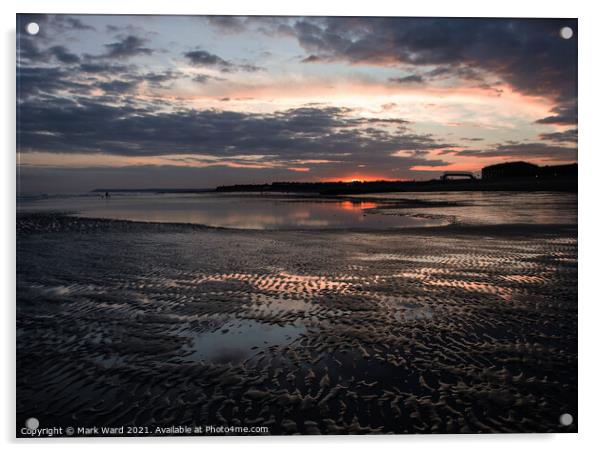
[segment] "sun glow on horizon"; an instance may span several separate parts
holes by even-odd
[[[337,176],[321,178],[319,182],[334,182],[351,183],[374,182],[381,182],[406,181],[410,179],[398,178],[394,178],[382,176],[372,175],[350,175],[348,176]]]

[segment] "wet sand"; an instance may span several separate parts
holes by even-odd
[[[183,425],[268,426],[271,434],[460,433],[577,431],[577,233],[575,225],[454,226],[384,231],[241,231],[193,226],[88,219],[38,214],[17,217],[17,426],[33,415],[45,426],[162,426]],[[576,419],[572,426],[561,427],[558,416],[568,412]]]

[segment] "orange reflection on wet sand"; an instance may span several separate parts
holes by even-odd
[[[372,209],[377,207],[377,204],[374,202],[368,202],[362,201],[358,202],[346,201],[342,201],[340,204],[341,207],[346,210],[355,210]]]

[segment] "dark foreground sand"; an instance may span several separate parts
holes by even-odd
[[[158,426],[268,426],[271,434],[302,433],[444,433],[576,431],[576,421],[570,428],[559,425],[559,416],[567,411],[577,418],[577,228],[556,226],[442,227],[393,232],[315,231],[232,231],[180,225],[160,225],[36,215],[17,218],[17,428],[31,415],[40,419],[41,426]]]

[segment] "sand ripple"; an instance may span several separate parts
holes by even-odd
[[[558,424],[559,414],[569,412],[576,416],[577,312],[576,236],[564,232],[526,235],[414,233],[241,232],[206,230],[127,233],[32,232],[18,236],[17,373],[18,424],[33,415],[52,425],[268,425],[273,433],[329,433],[530,432],[564,431]]]

